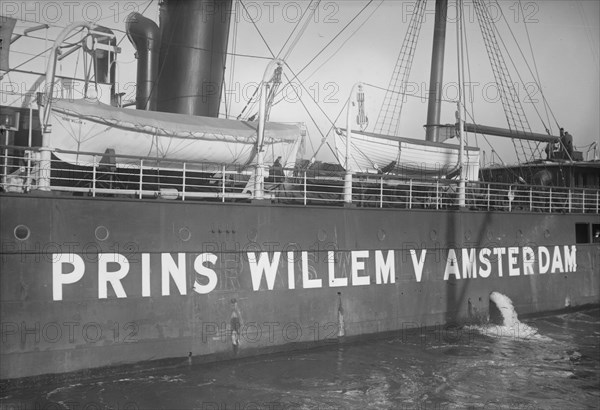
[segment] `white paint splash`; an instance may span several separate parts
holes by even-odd
[[[487,326],[485,332],[488,336],[507,337],[511,337],[522,340],[527,340],[550,341],[548,337],[539,334],[536,329],[519,321],[517,313],[510,298],[505,295],[498,292],[492,292],[490,295],[490,299],[496,306],[502,316],[503,324]]]
[[[516,312],[512,303],[511,299],[504,295],[498,292],[492,292],[490,295],[490,300],[495,303],[496,306],[499,310],[503,318],[503,325],[511,328],[520,323]]]

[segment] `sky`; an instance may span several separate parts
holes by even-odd
[[[543,133],[547,126],[555,136],[559,124],[573,135],[575,146],[585,151],[589,145],[600,140],[600,91],[599,80],[600,2],[591,0],[577,1],[547,1],[503,0],[486,3],[509,53],[504,52],[514,83],[523,103],[532,131]],[[369,85],[387,88],[415,2],[396,0],[363,0],[337,1],[321,0],[309,24],[286,60],[285,74],[291,79],[356,16],[355,20],[290,84],[282,84],[283,100],[272,108],[271,121],[306,122],[310,137],[305,156],[310,157],[331,129],[331,124],[342,111],[355,82],[365,82],[365,106],[370,130],[375,125],[384,95],[382,90]],[[234,11],[229,51],[245,55],[227,59],[226,89],[230,106],[227,111],[235,117],[240,113],[262,76],[271,56],[262,35],[276,55],[297,24],[309,1],[246,1],[246,13],[240,6]],[[119,84],[126,97],[133,95],[136,62],[133,48],[124,35],[125,20],[130,11],[137,11],[158,22],[158,1],[6,1],[0,3],[0,14],[48,24],[52,27],[33,34],[51,39],[58,33],[59,27],[76,20],[90,20],[114,29],[121,46]],[[469,68],[467,110],[478,124],[507,127],[471,1],[464,4]],[[419,139],[425,139],[424,125],[426,121],[428,83],[434,19],[434,2],[429,0],[407,90],[415,96],[406,97],[401,119],[400,136]],[[457,86],[456,6],[449,0],[443,98],[455,101]],[[505,163],[516,163],[512,141],[496,137],[481,138],[469,135],[466,141],[486,152],[486,163],[490,163],[492,148]],[[19,64],[44,48],[44,41],[17,40],[12,49],[17,52],[10,65]],[[456,104],[448,102],[442,105],[442,123],[454,123]],[[520,53],[517,43],[531,68],[535,60],[541,87],[534,81]],[[17,75],[3,78],[2,91],[6,90],[8,80],[20,90],[26,89]],[[37,59],[20,68],[26,70],[43,71],[43,60]],[[335,159],[325,143],[316,158],[331,161]],[[65,59],[60,68],[67,73],[75,62]],[[345,111],[334,125],[345,128]],[[17,24],[16,32],[32,26],[36,23]],[[508,56],[513,59],[521,77],[516,75]],[[235,51],[232,43],[234,25],[237,29]],[[548,110],[541,104],[542,92],[548,102]],[[512,35],[499,10],[510,24]],[[537,101],[538,116],[531,100]]]

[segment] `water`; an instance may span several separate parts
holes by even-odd
[[[513,322],[506,326],[476,326],[457,328],[435,328],[424,332],[412,330],[393,338],[356,343],[338,343],[312,350],[256,357],[226,362],[146,370],[74,382],[39,385],[32,389],[14,389],[1,392],[0,409],[75,409],[79,410],[185,408],[228,410],[233,409],[327,409],[350,408],[439,409],[456,408],[491,409],[545,409],[600,408],[600,307],[576,312]]]

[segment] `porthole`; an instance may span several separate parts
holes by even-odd
[[[184,227],[183,227],[179,229],[179,236],[182,241],[189,241],[191,238],[191,232],[188,228]]]
[[[26,226],[21,224],[16,226],[14,230],[14,234],[15,238],[21,241],[25,241],[29,238],[31,233],[29,228]]]
[[[97,240],[101,241],[105,241],[109,236],[109,231],[105,226],[99,225],[101,226],[96,227],[95,232],[95,236]]]

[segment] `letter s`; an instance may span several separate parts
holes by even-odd
[[[218,280],[216,272],[214,270],[204,266],[204,262],[209,262],[214,265],[218,259],[217,255],[210,253],[204,253],[195,258],[194,264],[194,268],[198,274],[202,275],[208,278],[208,283],[204,285],[200,284],[197,280],[194,282],[193,289],[196,292],[200,294],[207,294],[216,288]]]

